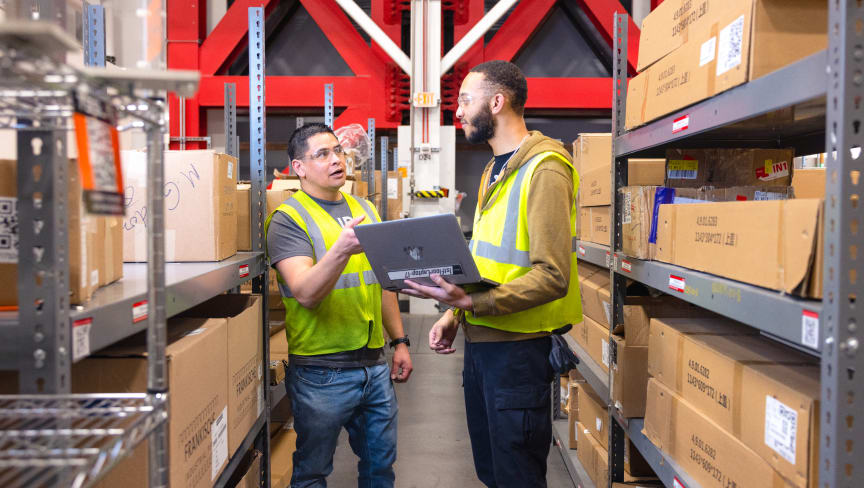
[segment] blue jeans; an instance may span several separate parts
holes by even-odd
[[[551,348],[551,338],[543,337],[525,341],[465,343],[463,381],[468,428],[476,471],[479,479],[489,488],[546,488],[547,459],[552,440],[551,383],[554,373],[548,359]]]
[[[342,426],[348,431],[350,447],[360,459],[358,465],[358,488],[393,488],[395,479],[393,465],[396,459],[397,431],[397,403],[388,365],[383,364],[370,367],[348,368],[330,368],[314,366],[290,366],[288,373],[287,390],[292,402],[297,444],[293,459],[292,488],[327,487],[326,478],[333,470],[333,457]]]

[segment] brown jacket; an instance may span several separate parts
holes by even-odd
[[[541,305],[563,297],[567,294],[569,285],[571,252],[570,211],[575,193],[571,171],[557,158],[549,157],[539,163],[530,182],[530,191],[527,202],[527,229],[529,236],[529,252],[532,268],[528,273],[510,282],[489,290],[472,293],[473,313],[478,316],[494,316],[514,313]],[[557,152],[573,163],[570,154],[560,142],[545,136],[538,131],[531,131],[529,136],[510,159],[498,180],[502,182],[537,154],[547,151]],[[466,323],[462,320],[467,339],[472,342],[493,342],[523,340],[548,335],[547,333],[521,334]],[[487,185],[494,159],[487,164],[483,173],[478,199],[486,210],[494,202],[494,197],[490,198],[494,185]]]

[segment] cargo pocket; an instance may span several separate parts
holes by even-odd
[[[523,447],[534,448],[545,444],[545,439],[537,432],[544,432],[549,429],[544,427],[544,422],[551,422],[551,385],[541,386],[529,386],[500,389],[495,393],[496,423],[498,428],[497,435],[501,442],[514,447]]]

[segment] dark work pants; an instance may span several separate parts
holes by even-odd
[[[521,488],[546,487],[547,459],[552,439],[551,400],[551,384],[553,372],[548,360],[552,339],[545,337],[531,340],[511,342],[465,343],[463,382],[468,426],[476,471],[480,481],[490,488],[517,487]]]

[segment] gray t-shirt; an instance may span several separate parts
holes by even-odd
[[[276,212],[272,218],[267,233],[267,244],[271,265],[275,268],[276,263],[285,259],[298,256],[314,257],[313,247],[306,232],[292,219],[283,212]],[[331,367],[338,368],[364,367],[387,363],[382,348],[371,349],[364,346],[356,350],[312,356],[289,355],[290,362],[298,365]],[[344,197],[337,202],[323,200],[310,196],[310,198],[318,204],[343,227],[353,219],[351,211]]]

